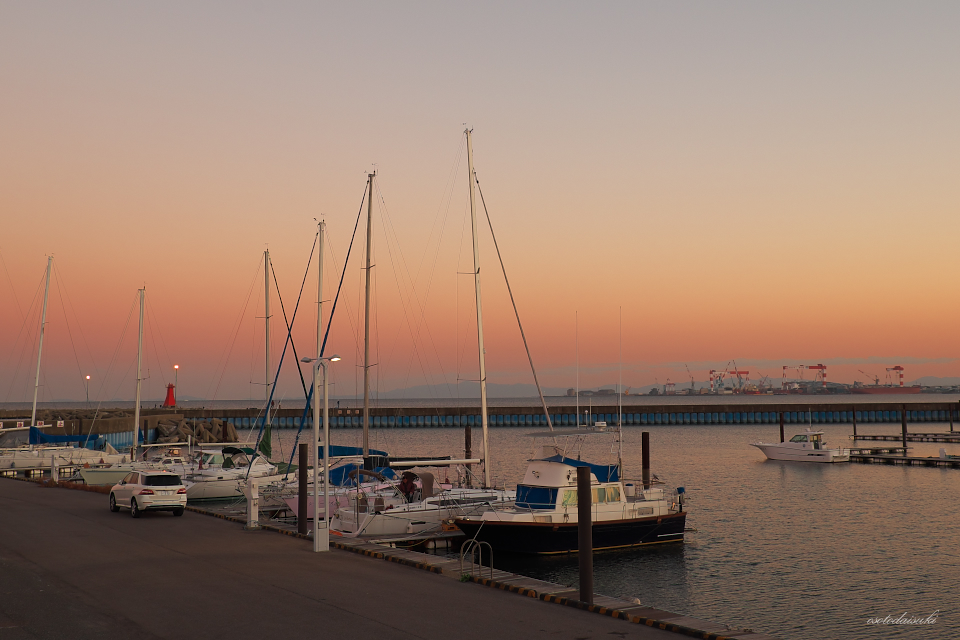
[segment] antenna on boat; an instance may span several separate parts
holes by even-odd
[[[578,330],[578,311],[575,311],[575,328],[576,372],[576,425],[579,429],[579,393],[580,389],[579,384],[579,353]]]

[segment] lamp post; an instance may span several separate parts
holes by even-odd
[[[175,382],[174,386],[175,394],[174,398],[176,399],[177,395],[179,391],[178,384],[178,377],[179,365],[174,364],[175,374]],[[176,401],[175,404],[176,406]]]
[[[86,401],[86,404],[89,405],[89,387],[90,375],[86,375],[85,378]]]
[[[313,510],[314,530],[313,540],[314,552],[329,551],[329,419],[327,370],[328,362],[336,362],[341,359],[337,354],[330,357],[309,358],[305,357],[301,359],[303,363],[313,363],[314,373],[313,449],[314,469],[314,506]],[[323,456],[324,502],[324,526],[321,533],[319,522],[319,466],[318,453],[320,413],[320,408],[316,400],[316,394],[320,381],[319,377],[321,367],[323,371],[323,432],[324,452]]]

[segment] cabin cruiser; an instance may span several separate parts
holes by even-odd
[[[565,554],[578,552],[578,504],[577,467],[590,468],[593,550],[627,548],[660,543],[683,542],[686,513],[683,502],[685,488],[667,489],[658,481],[623,481],[620,477],[620,464],[607,465],[593,464],[568,456],[564,448],[558,445],[546,445],[529,461],[523,480],[518,486],[514,506],[456,518],[455,523],[468,538],[489,543],[496,552],[539,554]],[[557,431],[555,437],[562,435],[586,436],[583,429],[573,434],[563,434]]]
[[[777,443],[751,443],[751,445],[763,451],[767,458],[773,460],[813,462],[821,463],[846,462],[850,459],[849,451],[842,448],[828,448],[823,431],[814,431],[808,428],[802,433],[796,434],[788,441]]]

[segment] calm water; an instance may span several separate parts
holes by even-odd
[[[785,639],[960,638],[960,596],[955,586],[960,568],[956,497],[960,491],[960,470],[851,464],[823,465],[769,461],[748,442],[778,440],[778,427],[766,425],[650,427],[653,469],[668,485],[688,488],[689,526],[697,529],[683,545],[599,554],[595,558],[595,591],[608,595],[638,597],[645,604],[738,627],[769,632]],[[398,455],[462,455],[462,432],[451,429],[373,430],[370,444]],[[521,428],[493,428],[489,433],[494,475],[513,486],[520,479],[534,444]],[[496,567],[559,583],[577,585],[577,558],[530,558],[497,556]],[[624,429],[626,475],[633,478],[640,473],[640,427]],[[919,627],[869,625],[867,618],[901,615],[926,616],[941,611],[935,625]],[[848,445],[849,425],[824,425],[829,443]],[[936,455],[940,447],[960,455],[960,445],[917,444],[912,455]],[[360,430],[334,431],[333,444],[359,445]],[[608,442],[590,451],[597,460],[611,459]],[[870,433],[898,433],[899,425],[873,425]],[[288,457],[294,433],[282,432],[279,441]],[[948,426],[926,423],[922,430],[946,431]],[[479,450],[479,430],[474,430],[474,450]]]

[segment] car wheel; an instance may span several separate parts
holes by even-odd
[[[116,504],[116,500],[115,496],[112,492],[109,497],[109,508],[111,512],[120,512],[120,507]]]
[[[184,511],[184,508],[180,507],[173,510],[173,515],[178,517],[183,515]]]
[[[138,505],[136,498],[131,498],[131,516],[134,518],[138,518],[142,515]]]

